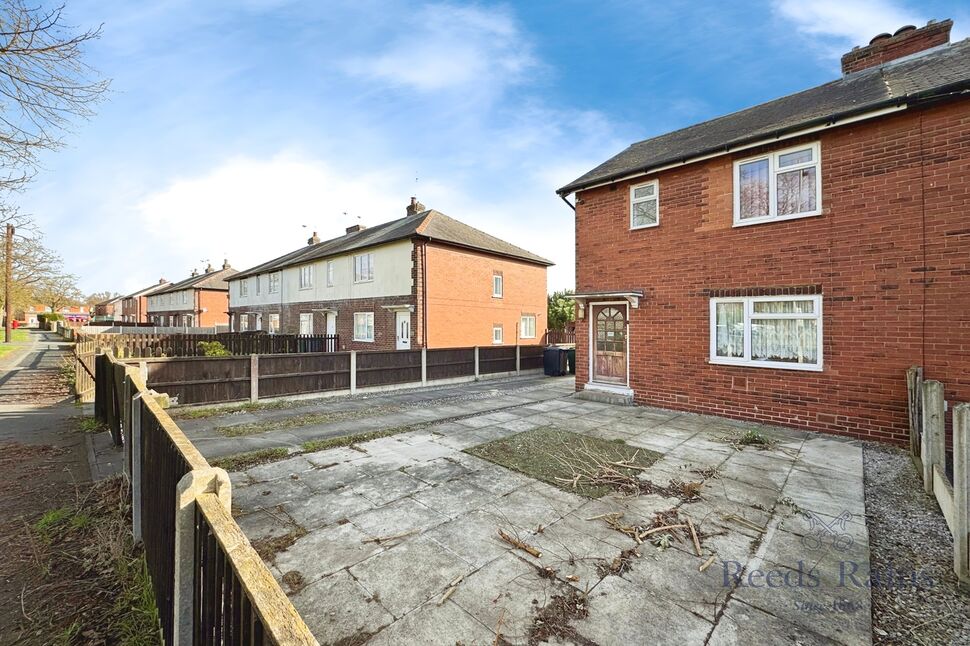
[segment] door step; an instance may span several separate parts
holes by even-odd
[[[631,394],[612,392],[604,390],[592,389],[587,389],[576,392],[574,396],[577,399],[615,405],[629,406],[633,406],[633,395]]]

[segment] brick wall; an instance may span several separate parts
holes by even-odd
[[[546,267],[431,243],[426,245],[427,275],[428,342],[430,348],[462,347],[491,345],[493,325],[502,324],[505,345],[527,345],[541,343],[546,326]],[[522,314],[534,314],[536,318],[536,338],[519,339],[519,322]],[[503,275],[503,298],[492,297],[493,277],[497,272]]]
[[[229,321],[228,313],[229,303],[228,291],[206,290],[195,290],[196,306],[200,314],[197,314],[198,326],[207,327],[218,325],[228,325]]]
[[[630,309],[630,380],[638,403],[775,423],[872,439],[904,442],[907,436],[905,369],[911,365],[924,364],[927,378],[945,382],[947,399],[970,402],[970,112],[967,100],[835,128],[805,141],[821,141],[822,216],[733,228],[732,161],[759,151],[717,158],[660,174],[660,227],[629,231],[629,182],[583,191],[576,198],[577,291],[642,289],[640,309]],[[812,372],[708,364],[710,290],[780,290],[805,286],[822,290],[824,371]],[[588,330],[585,319],[577,323],[577,388],[588,381]]]
[[[841,63],[843,73],[847,74],[876,66],[893,60],[948,43],[950,39],[950,32],[953,24],[950,19],[940,22],[930,23],[918,29],[901,30],[890,37],[877,38],[867,46],[856,48],[842,56]]]
[[[280,314],[280,334],[300,334],[300,314],[313,313],[313,334],[326,334],[326,314],[320,310],[329,309],[336,310],[336,332],[339,336],[341,350],[396,350],[396,313],[383,306],[414,305],[414,299],[404,296],[368,299],[339,300],[244,307],[233,309],[234,330],[239,331],[239,316],[250,315],[249,330],[256,330],[252,314],[261,313],[263,330],[267,330],[269,313]],[[353,321],[355,312],[374,312],[374,342],[353,341]],[[421,345],[416,335],[418,313],[412,312],[411,317],[411,349],[419,349]]]

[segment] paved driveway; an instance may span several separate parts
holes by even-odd
[[[819,435],[648,408],[615,406],[583,401],[567,393],[562,381],[550,380],[530,394],[509,394],[508,406],[353,446],[294,456],[234,474],[233,506],[241,527],[266,554],[266,560],[321,643],[416,644],[478,644],[509,643],[682,644],[871,643],[867,537],[860,448],[851,442]],[[664,456],[639,476],[662,487],[671,481],[704,482],[698,499],[662,492],[588,499],[465,453],[464,449],[539,427],[551,427],[658,451]],[[683,531],[665,540],[661,531],[640,541],[610,526],[649,524],[658,512],[683,524],[689,518],[698,531],[701,555]],[[772,440],[768,448],[743,447],[736,441],[751,428]],[[501,540],[499,529],[542,553],[538,558]]]

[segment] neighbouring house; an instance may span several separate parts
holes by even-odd
[[[404,217],[369,228],[359,225],[347,228],[344,236],[321,242],[315,233],[304,247],[231,277],[230,308],[234,331],[258,330],[296,334],[338,334],[340,348],[360,350],[461,347],[541,343],[546,321],[546,269],[552,262],[419,204],[413,197]]]
[[[93,310],[92,322],[111,322],[117,320],[121,320],[122,314],[124,296],[118,296],[95,304]]]
[[[149,322],[157,326],[195,327],[229,327],[228,303],[228,293],[229,287],[227,280],[238,272],[229,265],[228,261],[224,261],[222,268],[217,270],[210,264],[203,272],[193,271],[189,278],[165,286],[147,296],[147,310]]]
[[[559,196],[575,195],[577,254],[577,388],[632,398],[639,403],[896,442],[908,441],[906,368],[924,365],[926,378],[944,382],[948,400],[970,400],[970,39],[950,44],[951,20],[885,34],[843,56],[841,79],[633,145],[561,189]]]
[[[149,323],[148,314],[148,297],[164,288],[170,284],[166,279],[162,278],[154,284],[131,293],[123,297],[122,301],[121,316],[121,320],[126,323],[137,324],[144,324]]]

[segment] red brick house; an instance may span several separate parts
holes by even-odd
[[[359,225],[347,228],[345,235],[323,242],[314,234],[302,248],[230,277],[230,307],[234,330],[295,334],[338,334],[341,350],[381,350],[460,347],[541,343],[546,324],[546,269],[552,262],[420,204],[414,197],[404,216],[369,228]]]
[[[228,261],[224,261],[222,268],[217,270],[210,264],[203,272],[193,271],[189,278],[163,287],[147,296],[148,320],[157,326],[190,327],[221,327],[227,330],[229,326],[228,303],[228,286],[227,279],[239,272],[229,265]]]
[[[843,76],[827,84],[635,144],[558,191],[562,198],[575,193],[577,268],[577,388],[610,393],[643,404],[781,424],[866,438],[904,442],[907,436],[905,369],[922,364],[927,377],[945,383],[947,399],[970,401],[970,40],[949,44],[950,20],[879,37],[842,57]]]
[[[141,289],[127,295],[122,298],[121,307],[121,320],[126,323],[132,323],[141,324],[148,323],[148,297],[152,294],[166,287],[170,283],[162,277],[158,282],[152,285]]]

